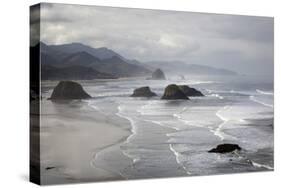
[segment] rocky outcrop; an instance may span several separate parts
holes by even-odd
[[[152,78],[150,79],[157,80],[165,80],[166,78],[164,72],[160,69],[155,70],[152,74]]]
[[[135,89],[132,95],[130,96],[133,97],[150,97],[157,96],[154,92],[153,93],[147,85],[146,87],[142,87]]]
[[[53,100],[62,100],[81,99],[87,99],[92,97],[87,93],[84,90],[80,84],[76,82],[70,81],[61,81],[54,89],[52,94],[50,98],[48,99]]]
[[[165,89],[164,93],[161,99],[172,100],[180,99],[184,99],[188,100],[189,99],[182,91],[177,85],[173,84],[169,85],[165,88]]]
[[[178,85],[178,86],[186,96],[190,97],[195,96],[204,96],[202,93],[194,88],[192,88],[186,85]]]
[[[217,146],[217,147],[210,150],[207,152],[214,153],[227,153],[232,152],[236,150],[241,150],[241,147],[239,145],[235,144],[221,144]]]

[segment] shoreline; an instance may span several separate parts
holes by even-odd
[[[265,118],[257,119],[240,119],[234,121],[228,120],[229,114],[224,117],[224,110],[231,108],[228,103],[220,100],[218,105],[204,104],[206,97],[202,102],[203,106],[210,107],[205,109],[207,120],[213,121],[214,126],[192,122],[193,115],[196,115],[197,106],[192,104],[175,108],[164,103],[162,106],[156,103],[156,108],[150,108],[155,103],[144,100],[128,102],[126,98],[121,98],[117,93],[122,90],[114,84],[106,86],[100,85],[95,87],[86,82],[84,86],[89,93],[96,97],[88,100],[71,101],[65,104],[57,104],[46,100],[42,100],[46,109],[42,114],[48,126],[43,126],[42,136],[49,147],[41,149],[47,154],[44,155],[42,172],[47,184],[70,183],[92,181],[108,181],[147,178],[155,178],[181,176],[211,175],[244,172],[267,171],[274,170],[274,166],[271,147],[271,138],[265,135],[272,133],[273,123],[270,127],[264,125],[271,123],[271,118],[266,117],[270,115],[264,114]],[[205,152],[223,142],[231,142],[239,144],[243,149],[241,156],[231,155],[212,155]],[[173,116],[175,123],[162,124],[158,119],[159,114],[155,113],[156,118],[144,117],[148,115],[152,115],[155,110],[162,109],[162,107],[169,110],[164,115]],[[256,139],[253,134],[267,142],[262,147],[255,145]],[[203,165],[204,161],[197,160],[197,156],[206,158],[207,162]],[[113,92],[113,96],[97,97],[101,95]],[[158,163],[158,158],[161,154],[161,161],[165,162],[165,166]],[[63,156],[57,160],[55,151]],[[193,111],[188,112],[189,106],[194,107]],[[256,101],[250,101],[255,105]],[[44,95],[49,96],[47,91]],[[199,111],[202,106],[198,105]],[[216,101],[219,99],[210,98]],[[63,160],[68,160],[67,164]],[[48,153],[52,153],[51,157]]]
[[[110,117],[111,119],[88,105],[87,101],[75,101],[65,104],[57,104],[47,100],[42,100],[43,106],[42,104],[41,135],[41,149],[42,161],[41,166],[42,184],[74,183],[84,181],[97,181],[120,180],[120,176],[92,164],[95,155],[96,155],[102,150],[113,145],[117,145],[131,135],[128,123],[119,117]],[[109,122],[114,122],[119,125],[113,125]]]

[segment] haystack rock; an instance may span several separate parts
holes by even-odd
[[[154,92],[153,93],[147,85],[146,87],[142,87],[135,89],[132,95],[130,96],[133,97],[150,97],[157,96]]]
[[[87,93],[84,90],[80,84],[76,82],[70,81],[60,81],[58,85],[55,87],[51,96],[49,99],[52,100],[62,100],[81,99],[88,99],[92,97]]]
[[[178,85],[179,87],[185,95],[189,97],[192,96],[204,96],[202,93],[194,88],[192,88],[186,85]]]
[[[164,72],[160,69],[155,70],[152,74],[152,78],[150,79],[157,80],[165,80],[166,78]]]
[[[161,99],[173,100],[178,99],[184,99],[188,100],[189,99],[182,91],[177,85],[173,84],[169,85],[165,88],[164,94]]]
[[[236,150],[241,150],[241,147],[239,145],[235,144],[221,144],[217,146],[217,147],[210,150],[207,152],[214,153],[227,153],[232,152]]]

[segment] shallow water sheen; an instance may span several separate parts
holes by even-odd
[[[89,102],[90,106],[104,113],[120,116],[130,122],[132,134],[125,140],[119,143],[103,149],[97,154],[93,160],[98,167],[121,174],[124,178],[128,179],[196,175],[204,175],[269,170],[273,170],[273,93],[268,84],[246,83],[247,87],[236,82],[232,89],[231,84],[227,83],[212,81],[186,80],[179,80],[180,84],[188,84],[202,91],[207,96],[203,97],[191,97],[191,100],[168,101],[160,100],[161,95],[166,85],[176,81],[160,81],[128,79],[111,82],[102,83],[97,87],[87,83],[86,88],[96,99]],[[225,155],[206,152],[217,145],[226,142],[239,144],[243,149],[242,151]],[[153,91],[159,95],[150,99],[144,98],[133,98],[129,97],[135,88],[149,85]],[[120,155],[125,155],[129,159],[119,162]]]

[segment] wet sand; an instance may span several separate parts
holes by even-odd
[[[109,117],[88,106],[86,101],[74,101],[66,103],[54,103],[49,100],[42,99],[41,116],[41,128],[40,132],[41,138],[40,146],[41,156],[41,180],[42,184],[50,184],[69,183],[93,181],[119,180],[124,178],[113,172],[106,171],[95,166],[93,159],[98,151],[104,148],[121,142],[131,134],[129,122],[117,116],[111,116]],[[115,125],[111,125],[113,121]],[[124,156],[119,156],[122,157],[127,158]]]

